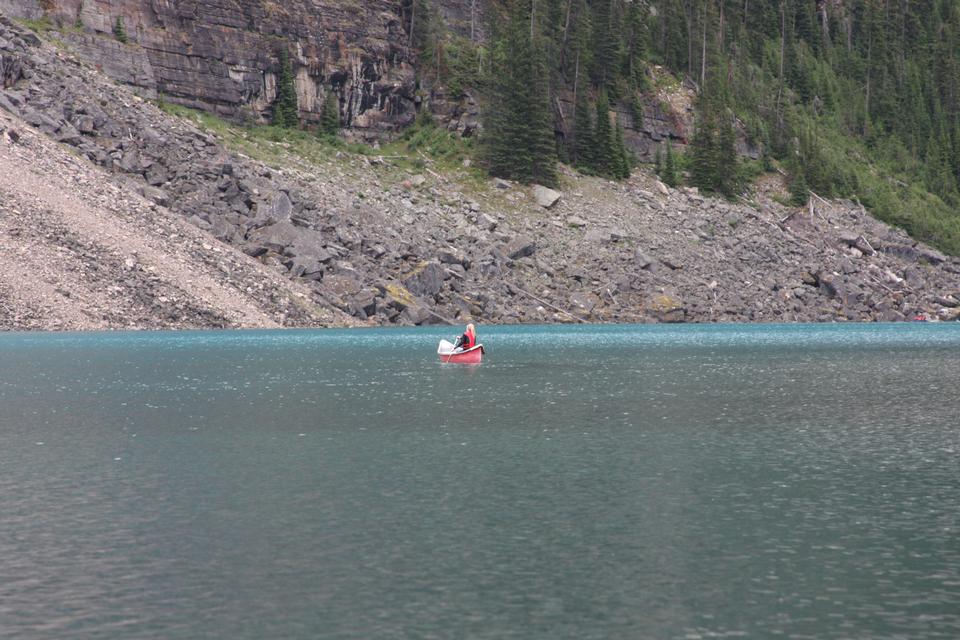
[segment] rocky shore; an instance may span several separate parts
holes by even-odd
[[[387,324],[557,322],[652,322],[904,320],[921,313],[944,321],[960,317],[960,260],[911,240],[904,232],[877,221],[856,203],[814,200],[811,209],[793,210],[776,202],[782,187],[775,177],[763,178],[737,205],[663,185],[644,169],[620,184],[565,172],[561,194],[498,181],[477,182],[472,171],[441,172],[432,169],[428,157],[418,171],[387,157],[341,153],[309,162],[276,142],[270,165],[234,150],[193,122],[172,116],[106,78],[66,46],[54,47],[0,16],[0,198],[0,326],[9,329]]]

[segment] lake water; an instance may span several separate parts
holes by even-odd
[[[50,639],[513,638],[521,639],[750,638],[959,638],[960,628],[960,324],[893,325],[566,327],[479,327],[489,354],[479,367],[435,362],[438,339],[455,337],[451,329],[0,335],[0,638]]]

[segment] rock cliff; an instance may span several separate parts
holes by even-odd
[[[240,119],[266,119],[276,97],[280,49],[286,49],[292,60],[302,119],[316,120],[329,91],[338,96],[342,123],[362,135],[372,136],[411,122],[415,115],[415,77],[412,54],[407,45],[397,0],[347,0],[343,1],[297,0],[280,3],[263,0],[57,0],[0,0],[0,10],[9,16],[47,20],[62,27],[60,38],[114,79],[138,88],[142,94]],[[120,24],[128,42],[117,38],[114,31]]]

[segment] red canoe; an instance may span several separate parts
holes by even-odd
[[[438,352],[441,362],[449,363],[472,364],[477,364],[481,363],[482,357],[484,351],[482,343],[464,351],[452,352]]]

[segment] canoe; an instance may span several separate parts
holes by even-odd
[[[442,339],[437,351],[441,362],[449,363],[470,364],[477,364],[481,363],[484,351],[482,343],[469,349],[461,351],[454,350],[452,344]]]

